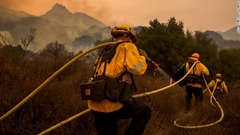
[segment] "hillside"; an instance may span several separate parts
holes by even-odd
[[[50,11],[49,11],[45,14],[41,16],[40,17],[57,23],[62,26],[73,27],[74,29],[74,27],[78,28],[79,32],[80,32],[85,29],[92,26],[105,27],[105,24],[87,15],[88,14],[78,12],[74,13],[68,12],[70,11],[63,6],[64,5],[59,4],[55,4]]]
[[[216,32],[212,31],[205,31],[206,34],[208,34],[208,37],[213,39],[214,42],[215,40],[215,42],[219,47],[220,48],[240,48],[240,40],[226,39],[220,34]]]
[[[6,29],[11,27],[14,24],[22,21],[23,18],[33,17],[33,16],[24,12],[20,12],[13,10],[8,9],[0,6],[0,21],[1,19],[0,23],[1,23],[0,27],[2,30],[5,26],[6,28]]]
[[[0,20],[5,20],[0,22],[0,31],[9,32],[11,35],[13,44],[20,44],[20,40],[27,35],[31,28],[36,28],[34,46],[31,46],[30,50],[39,50],[43,48],[48,43],[57,41],[66,45],[67,48],[72,48],[72,42],[77,38],[82,36],[82,31],[88,31],[91,33],[92,30],[90,28],[94,27],[94,33],[107,26],[96,19],[91,17],[86,14],[78,12],[74,13],[69,12],[63,5],[57,3],[47,12],[43,15],[38,17],[22,12],[15,11],[8,9],[0,7]],[[93,35],[88,35],[91,36]]]
[[[240,40],[240,34],[237,33],[237,26],[234,27],[224,32],[220,32],[218,33],[222,35],[224,39],[229,40]]]

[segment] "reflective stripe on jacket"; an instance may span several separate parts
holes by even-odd
[[[106,76],[114,78],[117,77],[126,71],[130,72],[134,75],[140,75],[144,74],[147,68],[146,58],[144,56],[140,56],[137,48],[133,43],[129,42],[123,42],[116,48],[116,52],[110,63],[107,64],[105,74]],[[119,102],[113,102],[107,99],[105,99],[101,101],[94,101],[88,100],[88,105],[89,109],[91,109],[95,111],[104,112],[111,112],[116,111],[122,108],[123,104]],[[131,83],[131,79],[130,74],[127,74],[123,76],[123,81],[125,81],[129,83]],[[96,71],[98,75],[102,75],[104,70],[104,64],[101,64],[100,68]],[[98,67],[98,65],[95,66]]]

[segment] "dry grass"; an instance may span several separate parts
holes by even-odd
[[[83,61],[79,61],[70,67],[55,79],[15,112],[0,122],[0,134],[5,135],[32,135],[37,134],[58,123],[86,109],[87,109],[86,102],[81,100],[79,86],[80,82],[86,81],[91,76],[91,70]],[[229,96],[221,101],[219,101],[223,108],[225,113],[224,119],[216,125],[210,127],[198,129],[185,129],[174,126],[173,121],[178,118],[182,118],[179,122],[179,124],[186,125],[199,125],[214,122],[220,118],[220,112],[218,108],[211,106],[209,99],[209,94],[205,93],[203,106],[197,109],[192,107],[195,112],[189,115],[184,114],[185,92],[180,86],[175,86],[171,88],[153,95],[139,98],[142,101],[149,105],[152,109],[152,116],[144,135],[228,135],[235,135],[239,134],[240,116],[239,102],[240,92],[235,89],[230,89]],[[53,73],[52,63],[44,61],[31,61],[26,65],[22,66],[9,63],[5,66],[1,66],[0,93],[0,114],[1,116],[23,99]],[[89,113],[66,124],[48,133],[50,135],[96,135],[96,132],[93,126],[93,116]],[[154,90],[167,86],[169,82],[158,75],[145,74],[144,76],[139,76],[135,77],[136,82],[138,89],[138,93]],[[119,135],[123,134],[128,125],[129,120],[121,120],[119,123]],[[59,64],[59,68],[65,62],[63,62]]]

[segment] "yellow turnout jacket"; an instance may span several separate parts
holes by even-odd
[[[116,52],[110,63],[107,63],[105,74],[106,76],[114,78],[117,77],[126,71],[130,72],[134,75],[140,75],[144,74],[147,68],[146,59],[144,56],[140,56],[137,48],[134,43],[128,42],[123,42],[116,48]],[[89,109],[100,112],[111,112],[116,111],[122,108],[123,104],[119,102],[113,102],[107,99],[106,99],[99,101],[95,101],[89,100],[87,101]],[[131,78],[129,73],[128,73],[123,76],[123,81],[124,81],[131,84]],[[99,69],[96,71],[98,75],[102,75],[104,70],[104,64],[101,64]],[[96,64],[95,68],[99,66],[97,65]]]
[[[193,69],[189,74],[189,75],[193,74],[197,76],[202,77],[202,72],[205,76],[209,76],[209,71],[205,65],[200,62],[198,63],[197,63]],[[196,83],[186,82],[186,86],[190,86],[198,88],[202,88],[202,85],[200,83]],[[188,62],[186,64],[186,71],[187,73],[190,69],[191,68]],[[189,57],[189,61],[192,61],[194,63],[196,60],[197,62],[197,59],[193,57]]]
[[[217,78],[216,80],[212,80],[208,85],[208,88],[209,86],[210,90],[213,90],[216,84],[216,81],[222,83],[220,85],[216,86],[215,92],[225,92],[228,96],[228,90],[227,86],[225,82],[220,80],[220,79]]]

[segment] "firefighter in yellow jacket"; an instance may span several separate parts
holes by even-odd
[[[88,100],[88,106],[94,116],[94,122],[98,135],[117,135],[117,123],[118,119],[125,119],[132,118],[131,122],[125,134],[128,135],[141,135],[144,131],[145,128],[151,116],[151,109],[145,104],[135,99],[132,100],[132,102],[125,104],[119,101],[114,102],[106,98],[99,101]],[[121,80],[127,83],[132,84],[132,80],[130,74],[137,75],[143,75],[147,68],[146,58],[147,56],[146,52],[142,50],[138,50],[134,43],[137,39],[132,29],[129,25],[123,25],[118,27],[114,27],[111,32],[111,35],[118,41],[124,41],[117,46],[115,54],[112,59],[110,63],[107,63],[105,71],[104,72],[104,64],[94,66],[100,66],[96,71],[96,75],[101,75],[105,72],[105,76],[113,78],[117,77],[126,72],[123,76]]]
[[[219,73],[217,73],[214,80],[211,81],[208,85],[208,86],[213,93],[216,98],[220,98],[222,99],[224,94],[228,95],[228,89],[226,84],[222,79],[222,75]]]
[[[193,94],[195,98],[195,106],[203,101],[203,95],[202,88],[204,84],[204,81],[202,77],[203,75],[205,76],[209,76],[209,72],[206,66],[200,62],[199,60],[200,56],[198,53],[194,53],[189,57],[188,58],[188,63],[187,61],[185,65],[186,71],[187,72],[188,72],[193,64],[197,61],[199,61],[194,67],[193,68],[190,72],[188,76],[186,78],[186,94],[187,92],[186,99],[186,111],[190,110],[191,103],[192,97]]]

